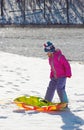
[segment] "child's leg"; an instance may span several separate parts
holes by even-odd
[[[67,102],[68,104],[68,100],[67,95],[65,89],[66,82],[66,78],[59,78],[57,82],[57,92],[61,102]]]
[[[56,82],[57,82],[55,79],[51,79],[51,80],[47,89],[45,97],[45,100],[52,101],[56,88]]]

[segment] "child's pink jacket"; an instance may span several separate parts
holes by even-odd
[[[70,78],[72,76],[71,72],[71,68],[69,63],[67,59],[66,59],[64,55],[63,56],[61,50],[57,49],[56,52],[53,53],[53,57],[49,57],[49,63],[51,67],[50,78],[54,78],[53,77],[55,78],[68,77]]]

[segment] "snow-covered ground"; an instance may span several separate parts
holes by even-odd
[[[50,130],[84,130],[84,65],[83,63],[75,62],[70,62],[72,68],[72,72],[73,74],[72,78],[67,80],[67,92],[69,100],[69,106],[70,110],[57,112],[51,113],[41,113],[33,112],[15,111],[18,109],[16,105],[12,103],[13,99],[17,97],[25,94],[30,95],[34,95],[44,97],[49,80],[49,67],[47,59],[45,59],[30,57],[19,56],[19,55],[2,52],[0,52],[0,130]],[[57,102],[59,100],[57,96],[57,94],[55,94],[53,101]]]

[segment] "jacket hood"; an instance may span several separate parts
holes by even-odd
[[[62,55],[62,53],[60,49],[56,49],[54,53],[56,54],[54,55]]]

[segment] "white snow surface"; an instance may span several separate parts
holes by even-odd
[[[68,109],[64,111],[45,113],[32,111],[19,111],[17,106],[16,105],[12,103],[14,98],[24,95],[32,95],[37,96],[44,97],[50,79],[49,78],[49,66],[48,61],[49,60],[45,59],[30,57],[26,57],[8,53],[0,52],[0,130],[84,130],[84,65],[83,63],[75,62],[70,62],[72,69],[72,74],[73,74],[72,78],[68,79],[67,78],[66,90],[68,95],[69,101],[69,109]],[[56,92],[53,101],[55,102],[59,102],[59,99]]]

